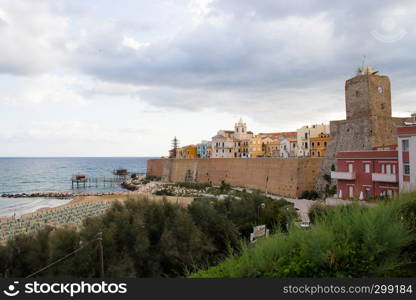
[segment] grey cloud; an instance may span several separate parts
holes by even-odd
[[[345,80],[353,75],[366,54],[366,64],[375,66],[381,73],[390,75],[397,94],[398,107],[408,107],[408,101],[400,94],[413,89],[414,76],[415,30],[412,24],[416,13],[416,7],[413,1],[324,1],[312,0],[276,1],[228,0],[211,2],[211,11],[206,17],[217,21],[207,22],[195,28],[185,28],[170,38],[155,39],[149,46],[135,50],[122,46],[123,35],[127,32],[145,37],[154,34],[164,36],[157,17],[158,5],[146,4],[136,21],[131,18],[118,18],[113,22],[107,22],[107,16],[91,16],[92,20],[86,24],[101,24],[93,29],[86,27],[87,37],[76,39],[79,45],[68,57],[68,68],[108,82],[125,83],[148,88],[137,93],[142,100],[160,108],[196,111],[206,108],[242,113],[258,118],[264,114],[268,115],[267,122],[276,122],[287,119],[289,115],[305,120],[304,106],[323,119],[329,118],[329,111],[343,110],[343,86]],[[53,8],[56,13],[70,16],[75,26],[91,9],[73,4],[67,7],[58,2]],[[380,36],[374,35],[374,31],[381,34],[392,34],[405,29],[405,36],[392,43],[380,40]],[[128,15],[130,8],[127,4],[123,9]],[[12,66],[2,66],[12,72]],[[185,5],[178,10],[187,9]]]

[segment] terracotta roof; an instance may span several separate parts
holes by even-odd
[[[259,133],[259,135],[268,135],[283,136],[290,136],[297,135],[297,132],[274,132],[270,133]]]
[[[399,135],[408,134],[416,134],[416,126],[404,126],[402,127],[398,127],[397,132]]]

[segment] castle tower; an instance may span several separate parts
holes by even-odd
[[[346,81],[345,86],[346,118],[348,120],[358,119],[364,117],[370,117],[374,116],[379,117],[385,117],[392,118],[390,81],[388,77],[379,75],[370,67],[366,67],[364,68],[360,68],[356,76]]]
[[[396,130],[397,126],[401,126],[407,118],[398,118],[392,117],[391,92],[390,81],[388,77],[380,75],[370,67],[364,67],[359,69],[357,75],[345,82],[345,92],[346,120],[330,121],[330,140],[328,144],[327,155],[323,162],[321,173],[318,179],[316,188],[322,191],[327,183],[322,179],[324,175],[330,174],[332,166],[335,166],[335,157],[337,152],[348,151],[356,151],[371,150],[376,147],[388,146],[397,144]]]

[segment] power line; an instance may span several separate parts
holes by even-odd
[[[101,246],[100,253],[101,273],[102,277],[104,276],[103,265],[103,261],[102,242],[101,244],[102,238],[102,234],[101,232],[97,234],[97,238],[88,242],[77,249],[69,253],[63,257],[53,262],[48,265],[29,275],[24,278],[30,278],[38,274],[63,261],[86,247],[92,243],[98,240]]]

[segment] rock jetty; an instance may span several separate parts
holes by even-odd
[[[125,181],[121,184],[123,188],[140,193],[153,193],[157,190],[158,190],[160,185],[163,183],[157,182],[142,183],[141,181],[133,179],[129,179]]]

